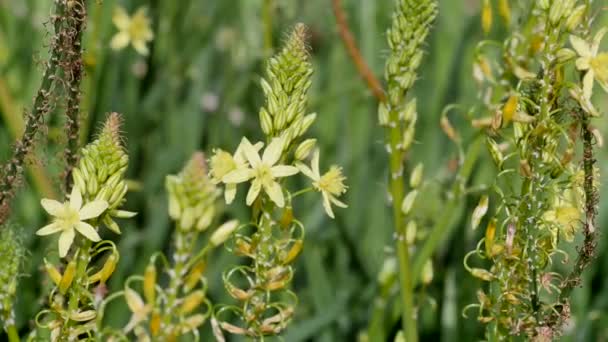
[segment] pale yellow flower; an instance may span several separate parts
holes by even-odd
[[[110,43],[111,48],[115,50],[119,50],[124,48],[131,44],[137,52],[144,56],[148,55],[149,51],[146,44],[153,39],[154,34],[151,28],[150,20],[147,16],[146,9],[142,7],[138,9],[132,17],[129,16],[124,8],[117,6],[114,11],[112,18],[112,21],[119,31],[112,39]]]
[[[214,150],[214,154],[210,160],[210,175],[211,181],[215,184],[219,184],[224,176],[233,171],[239,169],[245,169],[249,166],[240,144],[233,156],[229,153],[220,149]],[[226,203],[229,204],[234,200],[237,190],[237,183],[227,183],[225,189],[224,194]],[[264,146],[261,142],[254,145],[255,150],[258,151]]]
[[[329,217],[334,218],[334,214],[330,204],[333,204],[342,208],[347,208],[346,204],[338,200],[336,197],[346,192],[347,188],[343,183],[346,178],[342,175],[342,171],[340,167],[333,165],[325,174],[321,175],[319,169],[319,162],[320,154],[318,148],[313,155],[310,168],[302,163],[297,164],[298,169],[305,175],[313,180],[313,187],[322,194],[324,208]]]
[[[581,211],[576,202],[576,195],[570,190],[566,190],[562,195],[558,195],[555,199],[552,209],[545,212],[542,218],[547,222],[555,224],[559,227],[561,234],[567,242],[572,242],[580,222]]]
[[[574,35],[570,37],[570,41],[573,47],[576,51],[579,57],[576,61],[576,66],[579,71],[587,71],[583,79],[583,93],[586,99],[590,99],[592,94],[594,80],[600,84],[604,90],[608,92],[608,53],[598,53],[601,41],[604,35],[608,32],[608,28],[602,28],[595,36],[591,44],[581,38]]]
[[[281,138],[274,138],[266,148],[261,158],[253,145],[244,137],[241,143],[241,147],[246,158],[249,163],[249,167],[241,168],[232,171],[222,178],[222,182],[229,184],[238,184],[253,179],[246,200],[247,205],[251,205],[258,196],[262,189],[278,207],[284,207],[284,197],[282,189],[276,179],[293,175],[299,172],[297,168],[293,166],[283,165],[276,165],[281,157],[285,141]]]
[[[43,236],[61,232],[58,243],[59,247],[59,256],[65,257],[74,239],[76,230],[88,239],[95,242],[100,241],[100,237],[94,227],[83,221],[100,216],[108,207],[108,203],[103,200],[96,200],[83,205],[82,195],[78,187],[74,185],[70,197],[69,202],[61,203],[57,201],[49,199],[41,199],[41,206],[54,218],[53,222],[36,231],[37,235]]]
[[[147,320],[149,314],[152,308],[150,304],[146,304],[141,297],[137,292],[127,287],[124,292],[124,295],[127,305],[132,313],[130,320],[124,328],[124,332],[128,333],[136,327],[140,323]]]

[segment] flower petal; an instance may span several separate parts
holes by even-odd
[[[128,45],[130,41],[130,37],[128,33],[123,31],[122,31],[115,34],[110,43],[110,47],[114,50],[120,50],[124,48]]]
[[[36,231],[36,235],[43,236],[49,235],[53,234],[62,230],[62,229],[61,225],[55,222],[52,223],[47,225],[43,227]]]
[[[63,230],[63,231],[60,235],[58,242],[59,252],[60,257],[62,257],[62,258],[66,256],[69,249],[73,242],[75,236],[75,232],[74,229],[66,229],[68,230]]]
[[[139,39],[135,40],[133,40],[132,43],[134,48],[139,54],[143,56],[147,56],[149,54],[149,50],[146,44],[145,40]]]
[[[576,64],[576,68],[581,71],[588,70],[590,67],[590,58],[588,57],[581,57],[577,59],[575,63]]]
[[[327,195],[324,191],[322,194],[323,200],[323,205],[326,212],[329,217],[333,219],[335,218],[331,205],[328,194]]]
[[[299,170],[301,172],[305,175],[310,178],[314,181],[318,181],[319,179],[313,172],[309,167],[302,163],[298,162],[297,161],[296,166]]]
[[[262,186],[261,187],[261,183],[259,180],[255,179],[252,183],[248,192],[246,199],[246,203],[249,207],[250,206],[258,196]]]
[[[88,239],[94,242],[97,242],[101,240],[101,239],[94,227],[89,224],[85,222],[79,222],[75,224],[75,227],[77,231],[83,235]]]
[[[271,168],[271,173],[273,177],[278,178],[291,176],[296,174],[300,171],[297,167],[284,165],[278,165]]]
[[[272,181],[274,182],[265,183],[264,185],[264,189],[270,198],[279,208],[283,208],[285,204],[284,199],[284,197],[281,186],[276,182]]]
[[[348,205],[342,202],[333,196],[328,196],[330,197],[330,201],[335,205],[342,208],[348,208]]]
[[[121,31],[123,31],[128,30],[131,20],[125,9],[123,7],[117,6],[114,10],[112,17],[112,21],[117,28]]]
[[[579,56],[584,57],[591,57],[592,53],[591,48],[587,42],[581,38],[577,36],[572,35],[571,37],[570,35],[570,41],[573,47],[579,55]]]
[[[85,220],[93,218],[98,217],[108,208],[108,203],[103,200],[96,200],[86,204],[80,209],[79,214],[80,220]]]
[[[253,176],[253,170],[251,169],[245,168],[241,168],[232,171],[227,174],[223,177],[222,178],[222,182],[229,184],[235,184],[244,182],[252,178]]]
[[[231,204],[233,201],[236,195],[237,189],[237,185],[233,183],[229,183],[228,185],[227,183],[224,191],[224,195],[226,203],[227,204]]]
[[[56,217],[60,217],[64,216],[65,210],[64,204],[61,203],[55,200],[47,199],[42,199],[40,203],[47,213],[51,215]]]
[[[599,30],[596,34],[593,39],[593,42],[591,47],[591,51],[593,56],[597,55],[598,52],[600,47],[601,42],[603,38],[608,31],[608,27],[603,27],[603,28]]]
[[[271,142],[266,148],[263,154],[262,160],[266,165],[271,166],[276,164],[280,158],[283,151],[284,143],[284,139],[280,138],[274,138]]]
[[[585,75],[583,79],[583,95],[587,100],[591,99],[593,89],[594,81],[594,73],[592,69],[590,69]]]
[[[320,153],[319,149],[316,149],[313,155],[312,162],[311,160],[311,165],[313,173],[316,177],[316,179],[319,179],[320,177],[319,162],[320,157]]]
[[[257,151],[246,138],[243,138],[239,147],[241,148],[243,152],[242,152],[252,167],[256,167],[257,166],[261,163],[261,160]]]
[[[80,190],[78,186],[74,185],[72,188],[71,194],[70,195],[70,199],[69,204],[70,202],[70,207],[74,209],[75,211],[79,211],[82,206],[82,195]]]

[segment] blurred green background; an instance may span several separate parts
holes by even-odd
[[[142,271],[150,255],[156,250],[168,251],[171,230],[164,188],[164,175],[177,172],[195,149],[210,152],[214,146],[233,151],[241,137],[262,138],[258,123],[258,110],[264,101],[259,82],[269,50],[264,48],[264,5],[272,4],[270,17],[275,52],[294,23],[302,22],[310,26],[310,44],[315,71],[310,97],[310,111],[319,113],[309,135],[317,137],[326,162],[342,164],[350,187],[345,199],[350,208],[338,211],[336,220],[328,220],[315,196],[306,197],[295,210],[307,228],[305,249],[296,266],[295,289],[301,298],[296,317],[284,336],[285,341],[354,341],[367,329],[379,289],[377,277],[384,261],[393,255],[392,229],[386,191],[386,154],[382,146],[383,132],[376,125],[376,102],[358,76],[338,36],[330,0],[179,0],[89,1],[89,20],[84,42],[87,77],[83,83],[84,136],[88,141],[108,111],[123,113],[125,141],[131,158],[128,177],[141,183],[141,190],[128,194],[127,209],[140,212],[136,219],[123,222],[121,237],[106,236],[119,241],[121,260],[111,284],[113,289],[119,288],[128,274]],[[440,0],[440,17],[432,34],[415,93],[420,114],[416,134],[417,142],[407,164],[425,163],[426,186],[415,211],[428,229],[442,215],[447,192],[454,178],[458,149],[439,128],[439,117],[444,106],[457,102],[467,109],[479,104],[471,72],[475,44],[483,38],[479,21],[479,0]],[[14,135],[20,128],[21,112],[30,106],[42,73],[41,62],[46,59],[47,20],[52,8],[51,0],[0,0],[0,160],[8,158]],[[422,337],[429,340],[460,341],[483,339],[483,326],[473,317],[466,319],[460,314],[463,307],[475,301],[475,290],[484,284],[467,274],[462,265],[463,256],[474,248],[483,230],[470,231],[469,219],[481,193],[474,190],[459,205],[434,261],[435,277],[429,286],[420,290],[421,310],[419,314]],[[24,333],[44,301],[38,296],[44,281],[39,268],[44,254],[55,245],[32,234],[47,221],[38,203],[40,197],[59,192],[64,138],[61,107],[48,119],[49,125],[31,161],[33,171],[14,204],[13,221],[22,226],[30,253],[19,289],[18,324]],[[565,341],[608,341],[608,255],[603,234],[597,261],[584,275],[584,286],[573,293],[573,324],[566,329]],[[344,0],[344,6],[361,51],[377,75],[382,77],[383,61],[388,52],[384,37],[393,7],[393,0]],[[131,48],[113,52],[108,45],[116,30],[111,21],[112,9],[119,4],[132,13],[141,6],[147,6],[155,35],[148,58],[141,57]],[[224,250],[215,254],[208,274],[213,302],[227,301],[219,274],[233,260]],[[474,188],[491,183],[496,171],[485,149],[476,163],[468,186]],[[452,121],[467,146],[474,133],[465,120],[451,114]],[[398,316],[388,313],[381,325],[389,338],[398,330]],[[239,203],[226,208],[226,216],[247,217],[247,209]],[[606,227],[608,201],[602,190],[599,226]],[[109,316],[116,322],[126,322],[130,312],[118,309]],[[599,167],[605,172],[608,161],[606,150],[598,150]],[[491,37],[502,41],[504,27],[497,21]],[[604,117],[594,122],[604,133],[607,129]],[[607,97],[598,98],[599,108],[608,109]]]

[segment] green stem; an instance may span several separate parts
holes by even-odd
[[[274,0],[264,0],[263,5],[263,17],[264,39],[264,51],[266,56],[271,56],[273,52],[273,24],[272,20],[274,4]]]
[[[452,186],[451,195],[444,209],[440,219],[436,222],[420,250],[415,256],[413,260],[413,280],[414,286],[418,282],[424,265],[433,254],[439,245],[444,240],[452,226],[451,223],[454,218],[454,213],[456,209],[461,202],[463,190],[477,160],[482,147],[484,143],[484,135],[479,135],[469,147],[464,158],[464,163],[459,172]]]
[[[7,327],[8,342],[20,342],[20,338],[17,331],[16,326],[13,324],[12,324]]]
[[[396,244],[399,264],[400,290],[402,305],[402,322],[403,332],[408,342],[418,342],[417,327],[414,310],[413,289],[412,273],[410,267],[410,259],[408,247],[404,240],[405,234],[403,221],[403,215],[401,208],[404,197],[404,190],[405,184],[403,176],[403,153],[399,147],[402,138],[400,125],[396,124],[388,130],[389,132],[390,162],[390,191],[392,202],[394,228],[397,235]],[[391,111],[391,122],[395,123],[399,123],[398,113],[395,111]]]

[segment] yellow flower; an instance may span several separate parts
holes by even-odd
[[[225,151],[218,149],[214,150],[214,154],[210,160],[210,173],[211,181],[215,184],[219,184],[224,176],[235,170],[246,168],[248,167],[248,163],[242,149],[241,144],[239,146],[234,154],[234,156]],[[227,183],[224,193],[226,203],[229,204],[233,201],[236,195],[237,187],[237,183]],[[255,150],[258,151],[264,146],[261,142],[254,145]]]
[[[82,196],[78,186],[73,186],[69,202],[61,203],[57,201],[49,199],[41,199],[41,205],[50,215],[55,217],[53,222],[38,230],[35,234],[43,236],[61,232],[58,243],[59,247],[59,256],[65,257],[74,239],[76,230],[90,240],[96,242],[101,239],[94,227],[83,221],[100,216],[108,207],[108,203],[103,200],[96,200],[88,203],[83,206]]]
[[[322,194],[324,208],[329,217],[334,218],[334,214],[330,204],[333,204],[339,207],[346,208],[347,205],[335,198],[346,192],[347,188],[343,182],[346,178],[342,175],[342,171],[340,167],[334,165],[323,175],[320,174],[319,167],[319,151],[318,149],[314,152],[311,164],[311,168],[301,163],[297,164],[298,169],[305,175],[313,180],[313,187]]]
[[[154,35],[151,29],[151,25],[150,20],[147,16],[145,8],[139,8],[131,18],[123,7],[118,6],[114,11],[112,21],[119,31],[112,39],[110,45],[112,49],[117,50],[123,49],[130,44],[132,44],[135,50],[142,55],[148,55],[149,51],[146,44],[153,39]]]
[[[562,235],[567,242],[572,242],[576,231],[580,221],[581,211],[579,207],[577,206],[575,197],[571,190],[566,190],[562,196],[557,196],[552,209],[544,213],[543,218],[547,222],[556,224],[560,228]]]
[[[124,328],[124,332],[127,333],[134,329],[138,324],[146,320],[152,308],[149,304],[145,304],[143,300],[139,294],[135,291],[127,287],[125,290],[124,294],[126,302],[132,314],[131,318],[127,325]]]
[[[598,53],[601,41],[604,35],[608,32],[608,28],[603,28],[595,36],[592,43],[590,44],[581,38],[574,35],[570,37],[570,42],[580,57],[576,61],[576,66],[579,71],[587,71],[583,80],[583,93],[586,99],[590,99],[592,94],[594,79],[601,85],[604,90],[608,92],[608,53]]]
[[[247,195],[246,201],[247,205],[251,205],[258,196],[262,189],[278,207],[284,207],[284,197],[282,189],[280,185],[275,179],[293,175],[299,172],[296,167],[285,165],[276,165],[282,154],[284,143],[283,138],[274,138],[266,148],[261,159],[256,148],[244,137],[240,147],[249,163],[249,167],[240,168],[232,171],[222,178],[222,182],[229,184],[238,184],[253,179],[251,186]]]

